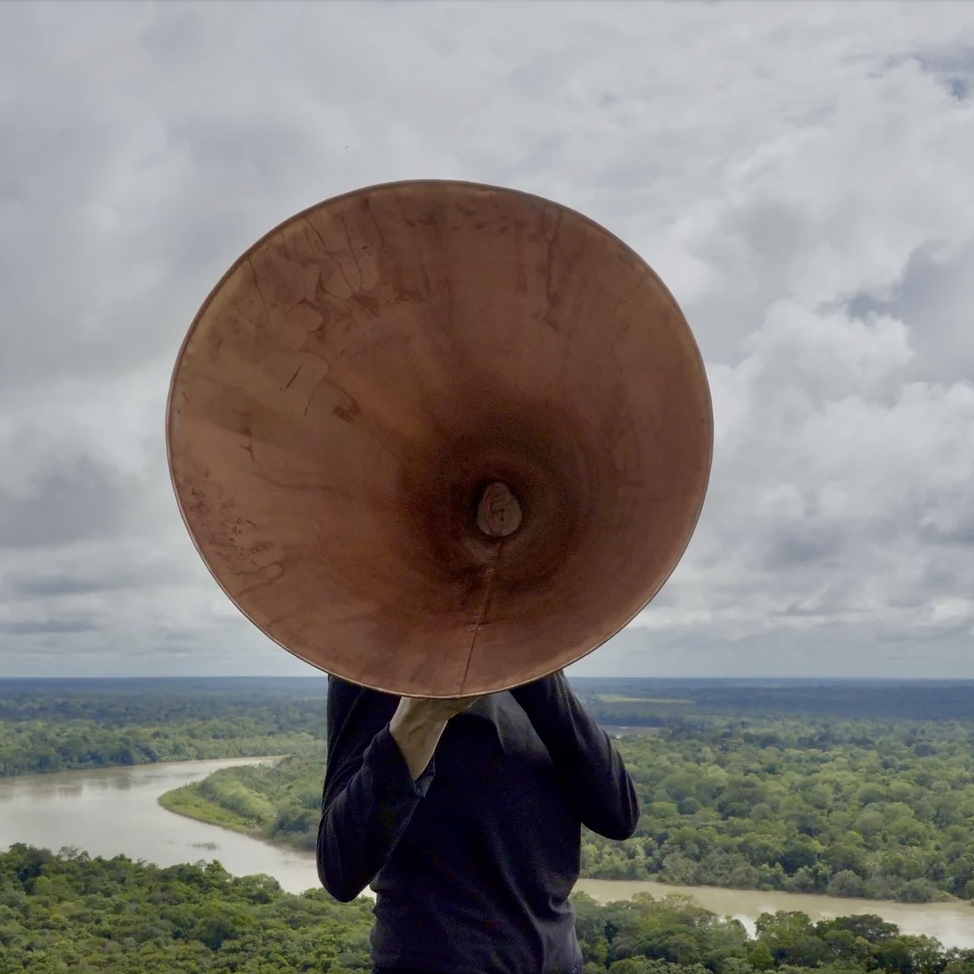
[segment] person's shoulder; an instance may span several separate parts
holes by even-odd
[[[327,693],[329,701],[346,701],[351,702],[361,695],[363,688],[349,681],[329,673],[327,680]]]
[[[371,739],[391,718],[398,704],[398,698],[329,674],[326,711],[330,742],[351,733],[354,738]]]
[[[399,699],[388,694],[350,681],[334,675],[328,674],[328,701],[340,702],[348,706],[354,704],[387,706],[391,703],[397,703]]]

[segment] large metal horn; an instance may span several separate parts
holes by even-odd
[[[714,438],[710,394],[700,354],[680,307],[650,267],[618,238],[573,210],[522,192],[452,181],[409,181],[366,188],[323,202],[287,220],[251,247],[229,270],[199,310],[178,356],[168,404],[167,445],[173,484],[187,528],[212,575],[241,612],[284,649],[314,666],[359,684],[402,695],[438,697],[473,695],[510,688],[577,661],[619,631],[651,601],[679,562],[697,523],[708,483]]]

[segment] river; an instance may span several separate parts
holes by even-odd
[[[318,885],[313,855],[275,846],[234,832],[168,812],[158,804],[158,797],[168,790],[198,780],[221,767],[267,762],[271,758],[253,758],[188,762],[68,772],[0,779],[0,850],[18,841],[56,851],[70,845],[96,856],[109,857],[120,854],[164,866],[184,862],[218,859],[232,875],[263,873],[272,876],[288,891],[299,892]],[[934,936],[947,946],[974,947],[974,907],[966,903],[905,904],[786,893],[694,887],[677,887],[646,881],[582,880],[576,886],[601,902],[627,898],[643,890],[659,897],[675,892],[687,893],[716,914],[738,917],[753,934],[754,920],[763,912],[802,910],[814,919],[861,913],[874,913],[899,926],[904,932]]]

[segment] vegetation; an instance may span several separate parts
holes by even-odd
[[[653,735],[628,737],[620,742],[643,799],[644,814],[636,835],[622,844],[584,834],[583,873],[592,877],[660,880],[674,883],[789,890],[920,901],[946,895],[974,899],[974,727],[974,684],[835,683],[617,680],[579,680],[576,689],[601,722],[654,728]],[[173,680],[0,680],[0,775],[162,761],[290,753],[292,757],[278,767],[235,767],[163,797],[169,809],[306,850],[314,846],[324,766],[324,684],[319,680]]]
[[[350,974],[372,970],[367,951],[372,904],[365,898],[339,905],[320,889],[297,896],[285,893],[269,877],[232,878],[216,863],[157,868],[122,857],[105,860],[67,849],[58,855],[18,844],[0,856],[0,973],[142,974],[150,969],[189,974],[204,971],[240,974]],[[820,974],[854,974],[887,971],[903,974],[974,974],[974,951],[946,950],[932,938],[902,935],[895,926],[870,915],[813,922],[804,913],[763,914],[752,939],[738,921],[719,917],[681,896],[656,900],[643,893],[632,900],[601,906],[585,895],[576,896],[577,929],[585,960],[584,974],[756,974],[767,970],[788,974],[812,968]]]
[[[672,729],[650,737],[633,737],[620,742],[643,802],[643,815],[635,837],[618,844],[587,833],[582,849],[585,874],[607,878],[657,878],[665,882],[824,893],[917,901],[953,896],[974,899],[974,735],[971,728],[952,723],[911,725],[844,722],[827,725],[781,720],[754,725],[738,720],[695,731]]]
[[[368,970],[368,936],[372,921],[371,906],[365,899],[346,905],[336,903],[322,889],[297,896],[283,893],[275,880],[261,876],[233,879],[216,863],[159,868],[118,857],[108,861],[68,850],[57,856],[18,844],[0,856],[0,974],[23,971],[45,974],[109,972],[113,974],[140,974],[154,970],[170,972],[231,971],[240,974],[284,974],[311,971],[339,974]]]
[[[274,766],[260,766],[221,769],[202,780],[167,792],[160,799],[161,804],[168,809],[188,816],[305,850],[314,850],[320,813],[325,764],[325,748],[320,747],[288,758]],[[227,774],[232,771],[246,772],[242,774]]]
[[[970,722],[974,713],[974,681],[832,680],[813,681],[805,680],[650,679],[584,678],[571,681],[588,709],[602,724],[632,726],[702,727],[713,717],[778,718],[809,718],[817,720],[944,721]]]
[[[584,832],[582,875],[608,879],[654,879],[669,883],[808,892],[920,902],[951,896],[974,899],[974,728],[952,722],[883,724],[864,721],[824,723],[778,719],[731,721],[716,718],[698,729],[664,728],[652,736],[631,736],[618,741],[643,802],[643,815],[635,836],[621,843]],[[230,767],[164,797],[168,808],[305,849],[314,848],[325,757],[322,749],[296,756],[276,767]]]
[[[37,680],[0,680],[0,776],[199,759],[273,755],[295,752],[324,740],[325,687],[322,680]]]
[[[133,679],[0,679],[0,776],[166,761],[294,753],[324,739],[325,686],[321,678]],[[715,718],[779,719],[906,720],[930,722],[957,721],[967,725],[974,713],[974,683],[965,681],[921,684],[889,681],[821,681],[631,680],[582,678],[572,680],[589,709],[603,724],[664,728],[694,732],[712,727]]]

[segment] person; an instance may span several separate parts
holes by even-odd
[[[470,700],[428,700],[397,697],[329,677],[327,717],[328,752],[316,853],[319,881],[335,899],[348,903],[370,885],[376,895],[371,950],[374,974],[570,974],[583,970],[569,896],[579,875],[582,825],[610,839],[628,839],[636,829],[641,809],[633,781],[610,738],[583,708],[562,671],[514,689]]]

